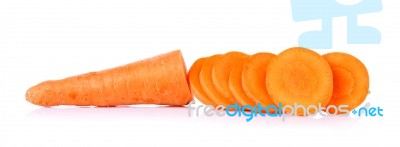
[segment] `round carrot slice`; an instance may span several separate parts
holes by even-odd
[[[202,68],[204,61],[208,58],[201,58],[197,60],[194,63],[191,67],[188,73],[188,77],[190,88],[192,92],[198,99],[200,101],[204,104],[209,105],[214,105],[215,107],[215,104],[207,95],[201,86],[200,81],[200,72]]]
[[[226,100],[227,101],[231,103],[235,103],[233,96],[230,91],[229,86],[229,76],[231,71],[236,64],[239,60],[243,60],[244,58],[248,57],[248,55],[240,52],[233,51],[225,54],[219,59],[216,61],[213,67],[212,72],[212,82],[214,83],[215,87],[222,95]]]
[[[273,104],[273,103],[270,97],[266,88],[266,81],[265,83],[266,76],[266,72],[268,65],[272,58],[273,58],[277,55],[275,55],[271,53],[266,53],[262,52],[253,55],[249,58],[246,61],[243,68],[242,77],[243,88],[246,93],[251,99],[257,103],[259,103],[264,106],[267,106]]]
[[[219,55],[214,55],[210,57],[207,58],[204,62],[200,72],[200,82],[201,86],[207,95],[211,100],[217,104],[220,104],[226,106],[233,104],[235,102],[233,102],[226,98],[222,96],[219,92],[215,87],[212,80],[212,70],[215,62],[223,56],[221,55],[217,54]]]
[[[331,69],[327,61],[319,54],[311,50],[298,47],[285,50],[276,57],[271,60],[267,69],[266,75],[266,86],[270,96],[271,96],[273,102],[278,105],[280,102],[283,106],[288,105],[294,107],[295,104],[304,106],[306,108],[311,105],[318,107],[318,104],[325,106],[329,101],[332,95],[333,87],[333,78]],[[306,115],[301,108],[297,110],[297,115]],[[316,109],[310,109],[310,113],[314,113]]]
[[[230,90],[233,95],[235,99],[241,106],[248,105],[254,106],[256,104],[254,100],[247,96],[243,88],[242,83],[242,73],[245,60],[240,60],[236,63],[235,67],[231,70],[229,78],[229,86]],[[248,59],[247,57],[246,60]]]
[[[365,99],[368,93],[369,85],[369,77],[367,69],[361,61],[355,57],[346,53],[342,53],[334,52],[335,53],[330,53],[323,55],[323,56],[329,64],[332,70],[333,76],[333,94],[328,104],[329,105],[334,105],[338,107],[340,105],[348,105],[348,110],[350,111],[360,105]],[[332,108],[328,111],[332,114],[335,113]]]

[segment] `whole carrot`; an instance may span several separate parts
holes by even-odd
[[[43,82],[29,89],[26,94],[26,100],[36,105],[45,106],[67,105],[88,106],[113,106],[120,105],[143,104],[178,105],[184,105],[193,100],[186,77],[186,68],[180,51],[176,50],[168,53],[114,68],[96,72],[92,72],[67,78],[60,80],[52,80]]]

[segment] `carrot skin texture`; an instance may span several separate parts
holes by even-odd
[[[72,105],[83,106],[113,106],[120,105],[143,104],[177,105],[184,105],[193,99],[186,77],[186,68],[180,51],[176,50],[168,53],[114,68],[96,72],[92,72],[67,78],[60,80],[52,80],[43,82],[27,90],[26,95],[26,100],[34,104],[42,106]]]

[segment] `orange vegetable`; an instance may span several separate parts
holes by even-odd
[[[233,68],[230,73],[229,80],[229,86],[230,90],[233,95],[235,99],[241,106],[248,105],[254,106],[256,103],[254,100],[247,96],[245,90],[243,89],[242,82],[242,77],[244,62],[250,58],[246,58],[246,60],[240,60],[236,61],[236,65]]]
[[[333,87],[333,78],[331,69],[327,61],[319,54],[311,50],[297,47],[285,50],[276,57],[271,60],[267,69],[266,75],[266,86],[270,96],[275,104],[289,105],[294,106],[295,103],[307,107],[311,105],[318,106],[319,102],[323,107],[328,103],[332,95]],[[302,115],[306,114],[302,109],[298,109],[297,114]],[[310,109],[311,113],[315,112],[315,109]]]
[[[261,52],[253,55],[247,59],[243,68],[242,77],[242,85],[244,90],[249,97],[254,101],[258,103],[261,103],[261,105],[266,106],[273,104],[273,103],[270,97],[266,88],[266,71],[270,60],[276,56],[275,54]]]
[[[218,59],[222,57],[223,56],[218,54],[207,58],[204,62],[202,68],[200,72],[200,83],[203,89],[207,95],[215,104],[227,106],[234,103],[233,99],[232,101],[222,96],[215,87],[212,81],[212,70],[215,63]]]
[[[206,93],[201,86],[200,79],[200,72],[204,63],[207,59],[208,58],[199,58],[201,59],[196,60],[189,70],[188,77],[191,90],[194,95],[203,103],[207,105],[214,105],[215,107],[215,103],[208,97]]]
[[[365,99],[368,93],[369,85],[369,77],[367,69],[361,61],[355,57],[346,53],[342,53],[334,52],[335,53],[330,53],[323,55],[323,56],[329,64],[332,70],[334,83],[333,81],[334,88],[333,86],[333,94],[330,101],[329,101],[328,105],[334,105],[338,107],[340,105],[348,105],[348,110],[350,111],[360,105]],[[334,113],[333,109],[329,109],[330,113]]]
[[[230,92],[229,85],[229,76],[231,71],[236,64],[239,60],[243,60],[245,58],[249,56],[245,54],[240,52],[233,51],[225,54],[220,58],[216,61],[212,69],[212,81],[215,87],[225,100],[223,100],[231,104],[235,103],[235,99],[233,97],[232,93]]]
[[[87,105],[102,106],[110,106],[136,104],[150,104],[173,105],[186,105],[192,98],[186,78],[186,68],[180,51],[178,50],[151,58],[111,69],[75,76],[60,80],[45,81],[29,89],[26,94],[26,100],[32,103],[43,106],[68,105],[89,106]]]

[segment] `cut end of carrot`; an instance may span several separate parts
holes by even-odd
[[[29,89],[26,94],[26,100],[34,104],[42,106],[68,105],[87,106],[91,105],[96,106],[109,106],[139,104],[149,104],[172,105],[177,106],[186,104],[193,100],[186,77],[187,74],[185,65],[180,50],[176,50],[171,52],[129,64],[111,69],[75,76],[60,80],[50,81],[43,82]]]

